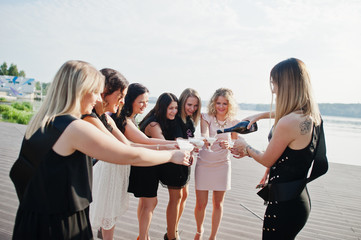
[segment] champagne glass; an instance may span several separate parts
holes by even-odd
[[[189,142],[195,145],[198,150],[198,151],[203,147],[204,143],[203,139],[199,138],[189,138]],[[196,158],[198,158],[199,155],[198,152],[193,152],[193,156]]]
[[[194,147],[188,140],[182,139],[176,139],[178,145],[180,149],[180,150],[184,150],[191,151],[195,148]]]
[[[176,139],[178,145],[180,149],[181,150],[191,151],[190,152],[194,149],[194,145],[189,142],[188,140],[182,139]]]
[[[214,151],[211,149],[211,148],[213,144],[213,143],[217,141],[217,137],[216,139],[217,134],[216,134],[213,136],[210,135],[209,137],[206,137],[206,139],[210,145],[209,146],[209,151],[212,152]]]

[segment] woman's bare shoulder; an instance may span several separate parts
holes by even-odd
[[[280,119],[277,125],[279,125],[286,129],[290,130],[294,130],[301,133],[302,134],[309,132],[312,126],[312,121],[311,117],[297,112],[293,112],[285,116]]]
[[[93,129],[96,128],[93,124],[87,121],[80,119],[78,119],[71,122],[66,129],[66,130],[76,134],[77,133],[85,132],[89,130],[89,129]],[[93,121],[92,119],[91,121]]]

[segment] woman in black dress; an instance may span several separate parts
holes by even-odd
[[[170,150],[175,149],[177,145],[175,141],[155,138],[150,138],[141,131],[139,129],[136,120],[136,116],[139,114],[143,114],[148,104],[148,94],[149,92],[147,88],[141,84],[137,83],[133,83],[129,85],[124,104],[120,111],[112,115],[112,117],[120,131],[132,142],[154,147],[159,150]],[[135,197],[139,197],[138,211],[139,229],[139,239],[149,239],[148,233],[150,221],[148,209],[154,209],[154,206],[156,198],[150,197],[144,197],[150,195],[143,195],[145,192],[140,193],[134,192]],[[130,182],[130,192],[134,185],[139,183],[133,182],[134,178],[134,173],[146,168],[131,166],[130,172],[133,172],[128,182]],[[137,176],[147,176],[141,174]]]
[[[105,134],[94,126],[80,119],[82,114],[89,114],[100,97],[100,93],[103,89],[104,76],[88,63],[80,61],[67,61],[58,71],[48,91],[47,97],[27,128],[18,159],[14,164],[10,172],[10,176],[15,186],[20,202],[16,217],[13,234],[13,239],[93,239],[92,232],[89,220],[89,205],[91,201],[92,162],[86,155],[106,161],[118,164],[130,164],[138,166],[150,166],[171,161],[189,165],[189,153],[182,151],[155,151],[127,146],[114,138]]]
[[[274,115],[275,121],[270,142],[265,152],[261,152],[251,147],[241,136],[235,143],[232,152],[240,157],[249,156],[268,168],[270,168],[268,184],[258,193],[268,204],[264,217],[263,232],[263,239],[293,240],[306,223],[310,212],[311,205],[306,183],[327,171],[327,161],[321,116],[317,105],[313,98],[309,76],[304,63],[297,59],[291,58],[277,64],[271,71],[270,78],[271,90],[276,96],[276,111],[270,115]],[[317,176],[307,179],[308,170],[314,160],[312,173],[317,172]],[[251,124],[256,120],[260,119],[264,114],[250,117]]]
[[[186,139],[195,137],[195,132],[196,128],[195,128],[198,124],[200,120],[201,114],[201,100],[200,96],[197,91],[191,88],[186,88],[181,94],[179,98],[178,114],[180,119],[180,124],[182,128],[182,138]],[[181,195],[181,200],[179,208],[178,216],[176,224],[174,230],[177,235],[178,233],[178,227],[180,219],[184,210],[189,191],[188,190],[188,184],[182,188]],[[172,228],[167,228],[167,232],[168,236],[173,236],[174,233],[171,232]],[[189,168],[189,175],[190,173],[190,166]]]
[[[188,167],[180,168],[172,164],[164,164],[159,166],[143,168],[140,167],[132,168],[130,176],[129,187],[129,192],[133,192],[135,196],[142,198],[143,203],[149,207],[143,210],[149,212],[143,216],[148,216],[148,221],[150,225],[152,213],[157,203],[157,192],[159,181],[160,181],[162,185],[168,187],[169,195],[170,196],[167,211],[167,228],[175,229],[175,225],[177,221],[178,212],[181,196],[181,190],[187,184],[189,177],[189,171]],[[178,109],[178,99],[174,94],[168,93],[163,93],[158,99],[155,106],[144,118],[139,124],[140,130],[144,132],[148,137],[161,139],[172,140],[183,136],[179,120],[177,117]],[[176,238],[176,236],[169,236],[170,240]],[[168,238],[166,233],[164,238]]]

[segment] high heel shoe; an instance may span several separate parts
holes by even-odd
[[[97,238],[102,239],[103,239],[102,232],[102,230],[101,226],[98,230],[97,234]]]
[[[137,239],[138,240],[141,238],[138,236]],[[148,240],[150,240],[150,237],[148,235]]]
[[[198,235],[199,235],[199,238],[197,238],[201,240],[202,239],[203,231],[200,232],[196,232],[195,237]]]
[[[164,240],[181,240],[178,238],[169,239],[166,232],[164,235]]]

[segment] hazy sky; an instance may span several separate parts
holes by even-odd
[[[244,0],[224,1],[202,0],[193,1],[183,0],[58,0],[0,0],[0,10],[2,19],[0,45],[0,65],[4,62],[17,64],[19,70],[24,70],[27,76],[42,82],[50,82],[61,65],[67,60],[76,59],[89,62],[99,69],[109,67],[118,70],[131,82],[139,82],[148,87],[151,96],[157,96],[166,91],[179,95],[183,89],[190,87],[195,88],[200,94],[203,100],[208,100],[217,88],[226,87],[233,90],[238,102],[255,103],[270,103],[269,74],[272,67],[279,62],[290,57],[295,57],[304,61],[308,67],[318,103],[361,103],[361,0],[306,0],[302,1],[280,0]]]

